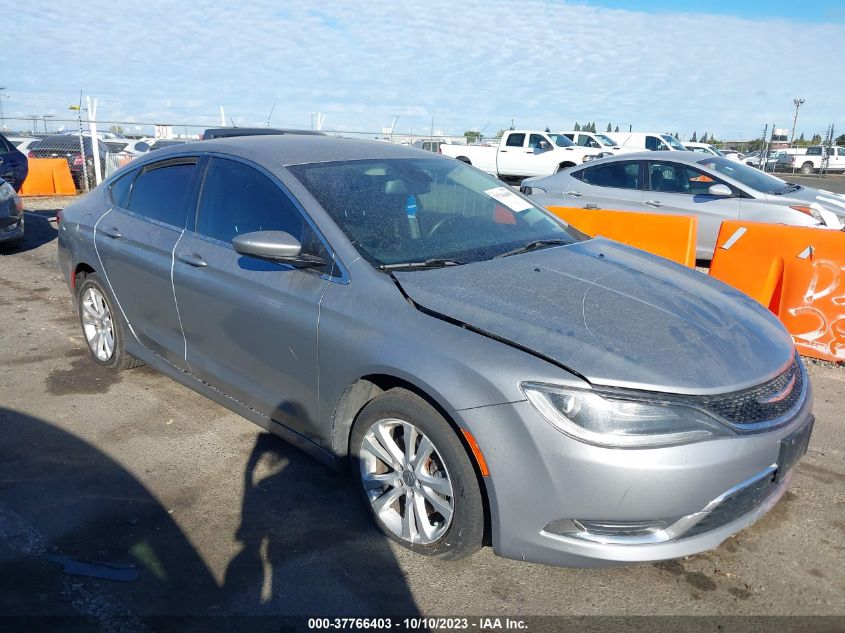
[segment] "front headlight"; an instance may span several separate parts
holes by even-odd
[[[559,430],[577,439],[593,445],[621,448],[655,447],[694,442],[717,437],[734,436],[734,432],[704,412],[681,404],[660,400],[656,393],[653,398],[647,395],[618,395],[595,391],[535,383],[522,383],[522,389],[530,402],[547,421]]]
[[[0,202],[5,202],[14,197],[16,193],[13,187],[9,183],[5,182],[0,186]]]

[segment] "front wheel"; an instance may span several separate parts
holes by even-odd
[[[366,405],[357,418],[350,441],[351,466],[367,506],[379,527],[388,537],[414,552],[446,559],[459,559],[470,555],[481,547],[484,531],[484,512],[480,487],[466,450],[453,429],[433,406],[415,394],[403,389],[392,389]]]

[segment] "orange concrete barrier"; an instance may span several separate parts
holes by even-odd
[[[36,158],[28,158],[29,173],[21,188],[21,196],[70,195],[75,195],[77,192],[66,160],[59,158],[54,159]]]
[[[670,215],[611,210],[564,207],[548,207],[549,211],[583,232],[591,236],[599,235],[658,255],[690,267],[695,266],[697,228],[697,220],[696,216]]]
[[[778,316],[792,336],[798,350],[803,355],[833,361],[845,361],[845,232],[808,227],[799,227],[735,221],[724,221],[721,226],[710,271],[711,275],[745,292],[767,307]]]

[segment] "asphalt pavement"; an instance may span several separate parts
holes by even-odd
[[[711,552],[680,560],[601,570],[564,569],[501,559],[488,547],[468,560],[452,563],[418,557],[387,540],[372,525],[345,473],[333,472],[274,436],[146,367],[114,374],[91,363],[68,292],[57,267],[55,229],[49,220],[65,199],[27,200],[27,237],[23,248],[0,257],[0,619],[34,615],[85,616],[67,630],[157,630],[153,616],[207,616],[282,615],[359,616],[392,615],[516,616],[577,615],[839,616],[838,620],[812,621],[807,630],[834,630],[845,613],[845,418],[845,369],[827,364],[809,364],[816,395],[816,425],[808,453],[797,469],[790,491],[769,515]],[[589,631],[592,620],[583,620],[578,631]],[[644,622],[641,630],[658,630],[653,623]]]

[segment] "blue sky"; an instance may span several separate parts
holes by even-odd
[[[845,131],[845,64],[845,1],[785,2],[700,1],[544,0],[406,0],[397,4],[255,0],[244,4],[216,1],[119,3],[91,0],[86,5],[94,19],[84,16],[77,5],[32,0],[16,8],[15,40],[26,45],[26,52],[4,61],[4,108],[7,117],[49,113],[63,118],[82,92],[99,98],[99,119],[205,125],[218,124],[220,105],[238,125],[263,125],[274,103],[272,126],[309,127],[311,112],[323,112],[326,129],[379,132],[397,117],[397,132],[437,129],[459,134],[468,129],[484,129],[487,134],[510,125],[569,129],[575,121],[594,121],[602,130],[609,122],[642,130],[678,131],[682,137],[705,131],[723,138],[759,137],[765,123],[791,128],[794,97],[804,97],[797,130],[809,136],[833,123],[840,132]]]

